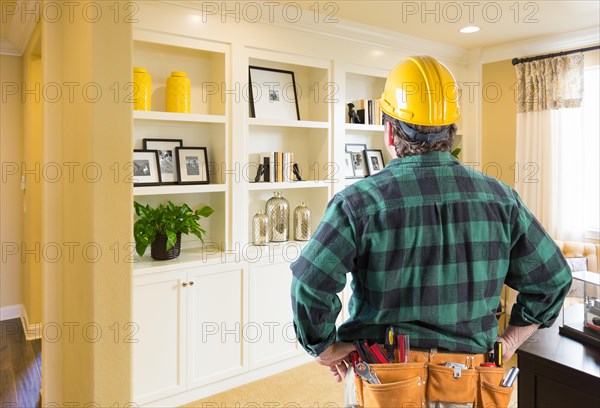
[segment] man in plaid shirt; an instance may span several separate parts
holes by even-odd
[[[539,327],[550,327],[557,317],[571,282],[571,273],[560,251],[514,190],[499,181],[460,164],[449,152],[457,129],[455,123],[460,117],[454,78],[447,68],[431,57],[413,57],[402,62],[390,73],[380,102],[384,115],[385,141],[393,158],[382,171],[346,188],[332,199],[314,236],[293,265],[292,301],[297,338],[302,346],[322,364],[329,366],[338,382],[347,370],[343,362],[354,349],[350,341],[360,339],[382,343],[387,325],[393,325],[400,332],[410,335],[411,347],[477,354],[489,352],[496,340],[503,341],[505,362],[509,360],[517,348]],[[504,283],[520,293],[512,310],[509,326],[499,339],[496,313]],[[349,303],[350,318],[336,330],[335,323],[342,306],[337,294],[345,288],[348,271],[352,274],[352,297]],[[416,87],[426,88],[410,93]]]

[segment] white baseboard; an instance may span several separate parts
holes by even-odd
[[[21,316],[22,305],[20,304],[16,304],[18,305],[14,305],[4,306],[0,307],[0,321],[8,320],[13,319],[20,318]]]
[[[27,313],[25,307],[21,304],[13,305],[0,307],[0,321],[12,319],[20,319],[25,334],[26,340],[33,340],[38,339],[42,337],[42,324],[40,323],[30,324],[28,318]]]
[[[21,306],[21,319],[26,338],[27,341],[38,339],[42,337],[42,324],[40,323],[30,324],[28,318],[25,307]]]

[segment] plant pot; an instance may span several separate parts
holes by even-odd
[[[181,242],[181,233],[178,233],[175,245],[171,249],[167,251],[166,249],[167,239],[167,235],[157,235],[151,245],[151,257],[156,260],[169,260],[177,258],[180,254]]]

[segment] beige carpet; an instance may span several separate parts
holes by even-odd
[[[331,407],[343,407],[343,383],[336,383],[328,368],[319,365],[315,362],[303,365],[276,375],[229,390],[189,404],[184,406],[201,408],[212,407],[269,407],[324,407],[329,402]]]

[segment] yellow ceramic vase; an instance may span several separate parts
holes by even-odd
[[[145,68],[138,67],[134,67],[134,91],[133,96],[134,110],[151,111],[152,82],[151,77],[147,72]]]
[[[166,107],[168,112],[190,113],[191,93],[191,86],[190,79],[187,77],[185,72],[180,72],[174,71],[167,80],[166,99]]]

